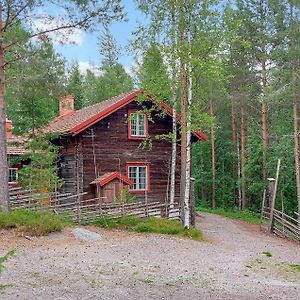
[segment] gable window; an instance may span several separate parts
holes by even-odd
[[[128,113],[129,118],[128,123],[128,138],[131,139],[143,139],[147,137],[148,135],[148,119],[146,114],[144,113],[139,112],[136,110],[129,110]]]
[[[16,183],[18,179],[18,169],[16,168],[9,168],[9,183]]]
[[[127,163],[126,165],[126,169],[127,177],[135,183],[129,187],[129,190],[133,192],[141,192],[150,191],[150,167],[149,163]]]

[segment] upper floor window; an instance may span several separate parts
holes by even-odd
[[[18,169],[16,168],[9,168],[9,183],[16,183],[18,179]]]
[[[128,114],[129,118],[128,123],[128,138],[131,139],[143,139],[147,137],[148,133],[148,121],[147,116],[145,113],[139,112],[136,110],[129,110]]]

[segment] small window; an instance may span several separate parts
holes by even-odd
[[[16,168],[9,168],[9,183],[16,183],[18,179],[18,169]]]
[[[146,114],[142,113],[138,113],[136,110],[132,110],[127,114],[129,115],[128,128],[128,138],[131,139],[143,139],[147,137],[148,132],[148,120]]]
[[[139,191],[143,192],[145,191],[149,191],[149,182],[150,178],[149,173],[149,165],[144,165],[141,163],[136,164],[132,163],[128,163],[127,166],[127,177],[135,183],[129,187],[130,191]]]

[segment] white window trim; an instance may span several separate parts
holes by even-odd
[[[144,189],[138,188],[132,189],[134,188],[129,187],[129,190],[132,191],[147,191],[149,186],[149,184],[148,179],[149,181],[148,174],[148,165],[132,165],[134,164],[127,166],[127,171],[128,177],[130,180],[129,174],[130,176],[130,168],[133,167],[137,168],[136,175],[137,175],[136,177],[138,180],[139,176],[138,168],[145,168],[145,187]]]
[[[18,168],[9,168],[9,170],[15,170],[16,172],[16,181],[10,181],[7,183],[12,183],[10,184],[15,183],[19,182],[18,181]]]
[[[130,114],[130,136],[135,137],[146,137],[147,133],[146,130],[147,132],[146,118],[146,114],[142,113],[135,112]],[[144,134],[142,135],[139,134],[140,128],[140,117],[143,116],[144,122],[144,129],[143,127]],[[136,134],[133,134],[131,125],[132,125],[133,120],[133,116],[135,116],[136,117],[135,122],[136,130]]]

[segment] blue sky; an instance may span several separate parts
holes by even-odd
[[[92,33],[88,33],[80,31],[77,31],[71,39],[75,41],[78,44],[70,45],[72,44],[66,45],[55,44],[55,49],[60,53],[71,63],[77,60],[82,70],[83,70],[91,64],[99,66],[101,62],[101,57],[98,50],[97,42],[103,28],[99,24],[99,29]],[[126,12],[128,21],[126,22],[112,24],[110,28],[113,35],[121,49],[120,63],[122,63],[128,72],[133,62],[133,58],[132,53],[128,53],[126,50],[129,40],[133,38],[132,34],[137,27],[137,24],[142,22],[145,20],[145,16],[140,13],[137,9],[134,0],[123,0],[123,4]]]

